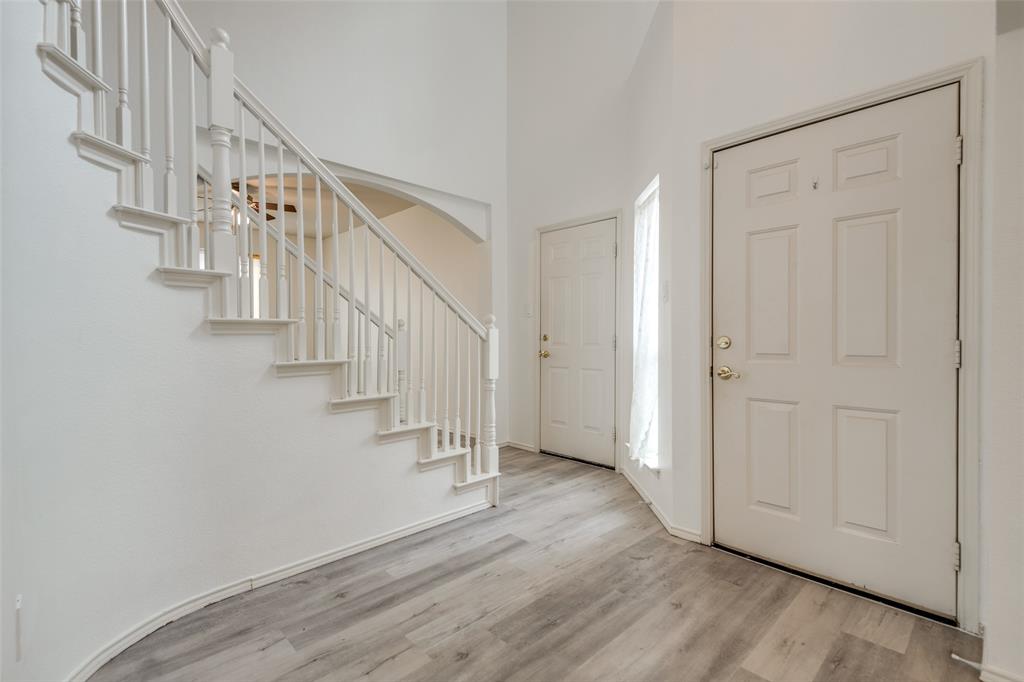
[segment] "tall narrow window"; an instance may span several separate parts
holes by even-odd
[[[635,202],[635,225],[633,275],[633,317],[632,321],[633,361],[633,384],[630,419],[630,438],[629,457],[651,468],[658,468],[659,462],[658,450],[659,334],[659,179],[657,175]]]

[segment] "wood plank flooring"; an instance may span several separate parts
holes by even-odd
[[[981,640],[942,625],[669,535],[623,477],[610,471],[553,457],[508,449],[502,451],[502,505],[206,607],[158,630],[105,665],[92,680],[268,680],[553,681],[568,680],[784,682],[850,680],[927,682],[976,679],[975,673],[950,659],[950,652],[980,660]]]

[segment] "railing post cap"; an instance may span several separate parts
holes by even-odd
[[[485,327],[490,328],[496,328],[496,317],[494,314],[490,314],[485,317],[484,322]]]
[[[211,33],[211,41],[212,45],[224,48],[230,50],[230,37],[227,31],[222,28],[214,28]]]

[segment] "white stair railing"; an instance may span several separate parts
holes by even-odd
[[[437,426],[441,451],[468,451],[471,477],[498,472],[494,399],[498,365],[498,335],[493,316],[482,324],[236,76],[228,33],[218,29],[207,47],[176,0],[118,0],[112,22],[104,15],[102,0],[44,0],[44,52],[68,59],[67,70],[81,69],[81,82],[100,84],[83,101],[78,133],[122,154],[132,189],[121,193],[121,203],[153,220],[164,220],[173,232],[173,245],[162,264],[184,272],[207,273],[221,278],[212,307],[216,317],[238,320],[280,320],[289,328],[287,361],[337,365],[341,375],[339,399],[381,398],[392,405],[385,429]],[[116,88],[104,83],[103,43],[116,45]],[[164,160],[157,179],[152,159],[160,153]],[[138,84],[129,83],[130,64],[137,64]],[[138,113],[139,135],[132,136],[133,111]],[[184,61],[187,78],[174,78]],[[184,158],[174,152],[184,138]],[[163,80],[150,91],[152,74]]]

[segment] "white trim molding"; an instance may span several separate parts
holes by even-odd
[[[700,162],[703,168],[701,194],[701,338],[711,339],[711,284],[712,186],[710,180],[715,152],[799,127],[950,84],[960,85],[960,134],[964,140],[960,179],[960,234],[959,331],[962,347],[958,392],[958,539],[961,544],[962,562],[957,583],[957,619],[961,628],[971,633],[979,633],[979,582],[980,578],[979,515],[981,291],[982,171],[982,110],[983,58],[973,60],[873,91],[707,141],[702,145]],[[712,544],[714,535],[711,377],[704,373],[705,381],[701,402],[701,445],[702,525],[699,536],[704,544]],[[702,349],[702,367],[711,367],[711,350],[709,342]]]
[[[183,601],[145,620],[129,630],[88,659],[69,677],[72,682],[85,681],[115,656],[161,627],[215,602],[282,580],[338,560],[469,515],[493,506],[491,500],[484,500],[463,508],[448,512],[339,548],[262,573],[235,581]]]
[[[704,545],[700,532],[696,530],[674,525],[668,520],[668,516],[663,512],[653,500],[648,498],[644,492],[642,487],[630,473],[626,467],[621,467],[620,471],[625,478],[638,494],[644,503],[648,505],[656,517],[670,535],[686,540]]]

